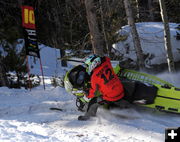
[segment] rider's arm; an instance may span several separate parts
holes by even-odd
[[[88,98],[92,98],[96,97],[97,91],[98,89],[99,91],[99,86],[97,80],[98,79],[95,79],[92,75],[91,82],[91,87],[87,96]]]
[[[91,85],[91,87],[87,96],[89,98],[91,98],[95,97],[95,93],[96,89]]]

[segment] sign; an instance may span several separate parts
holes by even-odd
[[[22,26],[23,26],[25,42],[26,54],[27,55],[38,57],[40,57],[38,46],[36,31],[35,22],[34,8],[30,6],[22,6]]]
[[[29,6],[22,6],[22,23],[23,27],[31,29],[35,29],[35,18],[34,11],[33,7]]]

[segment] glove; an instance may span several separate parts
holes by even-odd
[[[88,102],[93,98],[88,98],[86,94],[82,97],[84,101]]]

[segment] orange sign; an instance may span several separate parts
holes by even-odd
[[[35,29],[35,19],[34,12],[34,8],[30,6],[22,6],[22,23],[23,27],[31,29]]]

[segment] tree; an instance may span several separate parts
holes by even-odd
[[[148,0],[148,5],[149,17],[151,21],[154,21],[154,17],[153,10],[152,0]]]
[[[158,13],[159,11],[159,3],[158,5],[157,1],[153,0],[135,0],[136,2],[136,6],[137,16],[136,16],[138,21],[142,21],[143,22],[148,21],[152,22],[161,20],[160,19],[160,14]]]
[[[104,52],[103,54],[103,37],[100,32],[98,25],[96,14],[96,10],[94,5],[94,1],[92,0],[85,0],[85,4],[87,17],[88,24],[90,32],[91,40],[93,49],[95,54],[102,56],[103,56]]]
[[[169,72],[175,72],[175,68],[173,56],[172,51],[170,36],[170,31],[169,27],[167,14],[166,9],[166,8],[164,0],[159,0],[160,7],[161,11],[161,14],[162,20],[164,24],[164,35],[165,47],[167,59],[168,67]]]
[[[0,2],[0,44],[1,44],[0,48],[2,48],[0,54],[0,85],[5,86],[9,86],[9,80],[6,73],[9,71],[10,64],[5,62],[5,58],[9,55],[9,52],[6,52],[5,56],[4,54],[5,48],[11,44],[14,46],[15,46],[15,41],[19,38],[21,38],[21,32],[20,28],[21,24],[21,19],[20,14],[19,14],[21,10],[17,2],[11,1],[6,1],[6,0]],[[9,60],[9,62],[14,62],[14,60]]]
[[[3,66],[2,60],[0,55],[0,86],[7,86],[7,80]]]
[[[131,31],[131,32],[133,40],[134,46],[136,53],[137,57],[137,61],[139,68],[143,70],[145,67],[143,56],[143,52],[142,50],[140,41],[138,33],[136,27],[134,20],[134,19],[131,6],[129,0],[124,0],[124,3],[127,17],[128,23],[129,27],[130,25]]]
[[[103,10],[102,5],[102,0],[99,0],[100,8],[100,14],[101,12],[100,16],[101,14],[101,19],[102,31],[104,36],[105,44],[108,56],[110,56],[110,51],[108,46],[109,44],[108,43],[106,31],[105,27],[104,18]]]

